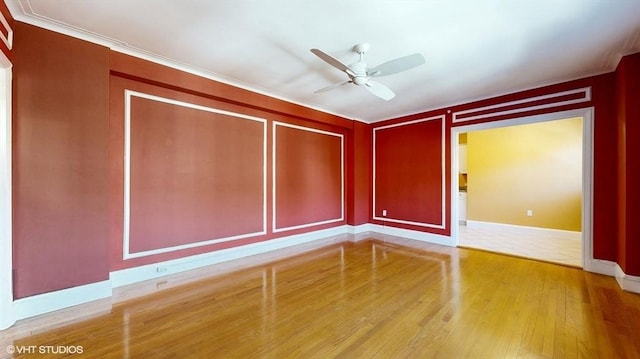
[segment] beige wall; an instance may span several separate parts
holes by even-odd
[[[471,132],[467,136],[467,158],[468,178],[467,219],[471,220],[576,231],[581,231],[582,135],[582,117],[563,120]],[[533,216],[527,216],[527,210],[533,210]]]

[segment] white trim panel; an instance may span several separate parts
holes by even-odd
[[[378,127],[373,129],[372,150],[373,157],[372,172],[373,179],[372,184],[372,218],[376,220],[431,228],[442,229],[446,229],[446,173],[445,162],[446,158],[445,133],[445,115],[440,115],[422,119]],[[376,215],[376,131],[381,130],[424,122],[433,120],[441,120],[441,187],[442,195],[441,212],[442,214],[440,223],[430,223],[410,221],[395,218],[385,217],[380,217]]]
[[[77,305],[89,302],[96,300],[110,297],[112,293],[111,281],[107,280],[103,281],[79,286],[47,293],[41,294],[19,299],[14,302],[16,314],[16,319],[22,319]]]
[[[453,113],[453,123],[463,122],[488,118],[497,116],[521,113],[528,111],[536,110],[586,102],[591,101],[591,87],[587,87],[578,89],[565,91],[513,101],[482,107],[459,111]],[[573,94],[582,94],[582,97],[576,99],[545,103],[538,105],[526,106],[513,109],[500,111],[500,109],[510,106],[530,103],[537,101],[550,99]],[[480,112],[487,110],[497,110],[494,112],[490,112],[473,116],[461,117],[460,116],[471,113]]]
[[[301,126],[275,121],[273,122],[272,145],[272,214],[272,231],[275,233],[325,224],[343,221],[345,217],[345,179],[344,156],[344,136],[343,134],[326,131],[308,127]],[[276,206],[276,183],[277,179],[276,174],[276,156],[277,152],[276,143],[276,127],[278,126],[287,127],[310,132],[337,137],[340,138],[340,143],[341,149],[340,153],[341,159],[341,214],[339,218],[324,220],[324,221],[308,223],[289,227],[278,228],[276,224],[277,215]]]
[[[267,132],[266,119],[256,117],[208,107],[130,90],[125,90],[124,123],[124,210],[123,237],[123,259],[128,259],[152,255],[208,245],[210,244],[231,241],[243,238],[252,237],[266,234],[267,222]],[[263,205],[262,231],[256,232],[248,233],[196,242],[180,245],[132,253],[129,248],[130,240],[129,236],[130,226],[130,161],[131,139],[130,127],[131,123],[131,97],[137,97],[207,112],[221,114],[247,120],[261,122],[263,126]]]
[[[13,31],[3,13],[0,12],[0,23],[7,33],[7,37],[3,32],[0,32],[0,37],[10,51],[12,49],[13,41]]]

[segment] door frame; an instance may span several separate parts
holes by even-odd
[[[459,242],[459,211],[457,191],[459,187],[458,173],[459,169],[459,134],[473,131],[511,126],[537,123],[577,117],[583,118],[582,134],[582,264],[584,270],[591,271],[594,260],[593,251],[593,169],[594,129],[594,107],[577,109],[516,118],[512,119],[458,126],[452,125],[451,130],[451,233],[453,245],[458,246]]]
[[[13,301],[12,225],[12,115],[11,105],[12,101],[12,64],[4,53],[0,51],[0,110],[0,155],[0,330],[8,328],[15,323],[15,317]]]

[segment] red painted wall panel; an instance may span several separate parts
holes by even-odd
[[[266,232],[265,223],[264,181],[266,176],[264,158],[265,122],[166,103],[159,100],[132,96],[131,100],[130,201],[130,230],[129,245],[132,253],[260,232]]]
[[[594,258],[615,261],[617,254],[617,247],[615,240],[617,233],[617,220],[618,216],[616,194],[618,186],[616,173],[617,163],[617,150],[615,145],[618,140],[615,122],[616,111],[615,102],[615,80],[614,73],[593,77],[586,79],[592,87],[592,105],[595,109],[594,132],[594,171],[593,176],[594,196],[593,209],[594,213],[593,220],[593,236]]]
[[[343,186],[344,138],[341,134],[325,132],[316,132],[312,129],[276,124],[274,129],[275,133],[274,153],[275,163],[274,167],[275,193],[275,230],[280,230],[288,228],[329,221],[344,221],[343,195],[344,191]]]
[[[640,141],[637,140],[640,135],[640,78],[640,53],[634,55],[623,57],[616,71],[617,86],[616,91],[618,110],[618,149],[619,161],[618,182],[619,186],[618,193],[618,254],[617,261],[626,274],[640,276],[640,222],[636,219],[640,218],[640,188],[637,184],[640,173],[640,162],[637,157],[640,152]]]
[[[439,118],[421,122],[405,124],[393,127],[374,129],[375,154],[374,158],[375,216],[382,217],[382,211],[387,210],[387,218],[391,220],[399,220],[444,227],[443,218],[443,197],[445,196],[443,184],[443,118]]]
[[[15,297],[19,298],[108,279],[107,204],[107,185],[108,49],[24,24],[16,22],[14,54],[13,173],[14,238]]]
[[[353,225],[359,225],[368,223],[372,211],[371,206],[372,177],[371,173],[372,165],[372,131],[371,126],[360,122],[354,122],[353,132],[351,137],[353,140],[351,150],[351,160],[348,165],[348,171],[351,171],[351,176],[347,182],[351,187],[351,196],[348,203],[352,204],[348,207],[350,214],[348,217],[348,224]]]

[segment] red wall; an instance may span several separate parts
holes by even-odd
[[[616,73],[617,85],[616,89],[618,112],[618,155],[619,159],[618,182],[619,186],[618,191],[618,253],[617,260],[625,273],[636,276],[640,275],[640,220],[640,188],[637,183],[640,176],[640,161],[637,156],[640,152],[640,107],[640,53],[624,57],[619,64]]]
[[[371,126],[360,122],[354,122],[352,134],[348,139],[348,160],[347,164],[348,186],[347,190],[350,206],[348,206],[347,220],[348,224],[355,225],[360,225],[368,223],[371,211],[372,201],[371,191],[372,179],[371,171],[372,141],[372,133]]]
[[[638,209],[637,192],[636,144],[617,141],[619,136],[638,136],[638,59],[624,59],[617,72],[366,125],[200,77],[109,50],[96,45],[16,22],[14,55],[14,238],[15,296],[19,298],[107,279],[110,271],[346,224],[382,223],[373,219],[373,129],[377,136],[375,164],[380,181],[376,185],[376,213],[384,207],[391,217],[409,221],[434,222],[442,216],[441,199],[445,196],[445,229],[386,222],[394,226],[447,235],[450,230],[450,135],[452,126],[510,118],[504,115],[453,124],[451,113],[589,86],[593,97],[587,102],[519,113],[517,117],[591,106],[595,107],[594,257],[619,262],[628,274],[639,275],[637,223]],[[171,246],[187,246],[214,239],[205,245],[123,260],[124,200],[125,89],[235,114],[214,113],[163,102],[134,99],[130,112],[131,128],[131,252],[163,250]],[[380,128],[443,115],[445,132],[442,136],[442,119],[385,129]],[[432,163],[441,161],[444,141],[445,187],[441,187],[441,174]],[[256,232],[264,234],[216,242],[220,238]],[[237,115],[259,117],[264,123],[238,119]],[[626,155],[618,172],[618,153]],[[409,191],[420,198],[412,203]]]
[[[108,73],[109,52],[106,48],[17,22],[15,23],[13,118],[13,219],[15,285],[14,296],[20,298],[51,291],[106,280],[109,276],[107,231],[108,227],[107,197]]]

